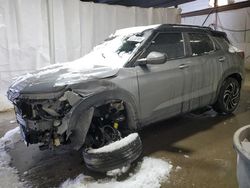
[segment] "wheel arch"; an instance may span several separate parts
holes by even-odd
[[[98,107],[109,103],[116,100],[123,101],[124,103],[127,114],[128,120],[128,128],[130,129],[134,129],[134,130],[139,128],[139,123],[137,110],[136,105],[134,101],[132,96],[129,95],[126,91],[120,90],[111,90],[109,91],[104,91],[93,95],[89,97],[84,99],[84,98],[76,105],[71,113],[71,116],[69,120],[69,124],[67,132],[72,132],[72,133],[76,132],[76,134],[72,134],[71,139],[72,139],[76,149],[80,149],[83,144],[92,120],[93,114],[93,110]],[[87,113],[92,117],[83,117],[82,113]],[[90,122],[88,118],[92,118]]]
[[[234,73],[229,75],[224,79],[230,78],[228,77],[236,79],[240,85],[241,86],[243,78],[242,77],[240,73]]]

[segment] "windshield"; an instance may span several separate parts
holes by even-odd
[[[86,60],[88,59],[91,63],[92,64],[96,65],[100,65],[117,68],[122,67],[129,59],[139,47],[145,39],[146,38],[145,34],[141,33],[134,34],[115,36],[111,36],[107,39],[101,44],[97,46],[88,54],[84,56],[81,60]]]

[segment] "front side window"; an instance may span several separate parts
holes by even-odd
[[[188,34],[189,36],[190,44],[192,52],[192,56],[195,56],[207,54],[210,52],[214,51],[214,47],[213,43],[207,34],[199,33],[190,33]]]
[[[154,51],[164,53],[166,54],[168,59],[174,59],[179,58],[184,56],[184,42],[182,37],[182,33],[159,33],[156,37],[151,43],[146,52],[145,57],[151,52]]]

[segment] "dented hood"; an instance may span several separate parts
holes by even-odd
[[[116,75],[119,69],[118,67],[114,67],[106,66],[99,64],[95,64],[91,63],[91,64],[86,63],[79,66],[79,64],[84,62],[74,62],[57,64],[50,66],[46,67],[35,72],[24,75],[16,79],[12,85],[11,84],[10,90],[14,90],[20,93],[46,93],[55,92],[63,89],[68,85],[76,84],[90,80],[101,79],[109,77]]]

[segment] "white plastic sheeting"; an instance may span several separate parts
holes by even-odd
[[[173,8],[151,8],[147,9],[132,7],[114,6],[84,2],[77,0],[53,0],[53,22],[55,53],[55,58],[56,62],[72,61],[82,56],[87,53],[96,45],[101,42],[117,29],[134,26],[164,23],[180,23],[180,10]],[[47,5],[47,1],[43,0],[27,0],[23,1],[17,0],[0,0],[0,91],[0,111],[4,103],[7,107],[5,94],[7,89],[13,78],[21,74],[29,72],[50,64],[49,51],[48,18]]]
[[[246,68],[250,69],[250,15],[250,7],[246,8],[239,9],[222,12],[219,12],[218,15],[217,20],[218,18],[217,26],[218,24],[218,30],[226,32],[228,37],[232,44],[241,50],[245,51],[245,62]],[[204,15],[200,16],[188,17],[182,18],[182,24],[202,25],[207,16],[208,15]],[[204,25],[208,26],[215,23],[216,17],[215,19],[215,14],[211,14],[210,16]],[[228,31],[231,30],[243,30],[238,32],[232,31]]]

